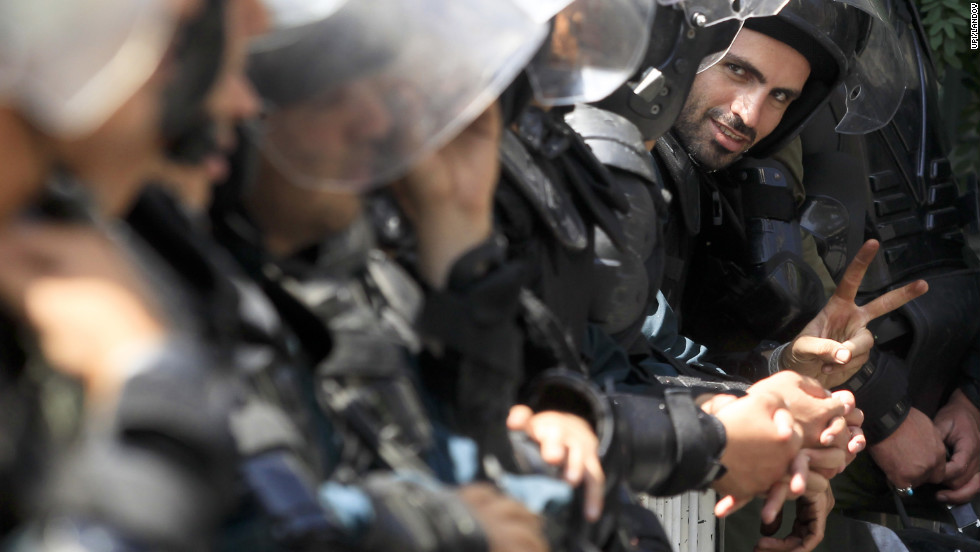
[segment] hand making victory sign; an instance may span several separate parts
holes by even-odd
[[[817,379],[825,388],[832,388],[845,382],[865,364],[874,342],[872,334],[866,327],[869,322],[898,308],[928,291],[928,284],[923,280],[918,280],[884,294],[861,307],[856,304],[855,299],[862,280],[879,247],[878,241],[868,240],[860,249],[847,269],[835,292],[824,307],[780,355],[779,364],[782,369],[794,371]]]

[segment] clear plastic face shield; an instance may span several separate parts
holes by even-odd
[[[553,17],[571,4],[575,0],[515,0],[515,3],[529,14],[534,21],[542,23],[550,21]]]
[[[701,27],[708,27],[722,22],[735,20],[739,22],[738,26],[730,25],[734,31],[727,45],[705,56],[699,63],[698,74],[714,65],[726,55],[734,39],[741,27],[741,22],[752,17],[764,17],[777,14],[790,0],[751,0],[745,1],[737,0],[733,2],[729,0],[680,0],[689,22],[694,25]]]
[[[843,134],[863,134],[880,129],[890,121],[897,111],[909,82],[910,75],[905,62],[902,46],[890,24],[889,14],[884,3],[879,0],[835,0],[863,11],[871,16],[871,24],[866,37],[862,39],[848,75],[843,84],[846,95],[846,112],[836,127],[836,131]]]
[[[688,17],[688,21],[697,26],[704,27],[735,18],[742,21],[751,17],[763,17],[777,14],[789,0],[681,0],[682,7]],[[673,4],[679,2],[667,0],[662,4]]]
[[[94,131],[103,123],[155,73],[171,42],[180,3],[174,0],[1,0],[0,5],[0,102],[13,104],[43,132],[63,138],[83,136]]]
[[[267,0],[274,31],[254,44],[249,73],[267,108],[254,136],[266,158],[291,182],[306,187],[359,192],[400,177],[415,161],[441,147],[490,106],[536,52],[547,33],[546,25],[533,21],[528,14],[507,0],[460,1],[456,0]]]
[[[554,15],[551,34],[546,44],[527,67],[527,73],[538,101],[546,105],[567,105],[597,101],[609,95],[634,74],[646,51],[650,25],[655,14],[655,0],[576,0]]]

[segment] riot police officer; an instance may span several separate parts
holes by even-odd
[[[230,485],[227,463],[233,456],[226,427],[227,404],[223,376],[202,369],[211,359],[198,340],[179,334],[161,298],[164,288],[148,284],[147,257],[131,246],[109,217],[122,211],[162,158],[166,125],[183,126],[178,119],[164,115],[164,91],[179,64],[166,55],[180,29],[195,22],[197,2],[8,2],[3,5],[2,59],[4,118],[15,124],[14,151],[22,155],[5,177],[17,189],[47,196],[30,209],[11,196],[4,201],[3,294],[10,321],[4,324],[4,395],[13,392],[16,419],[4,439],[11,439],[4,466],[4,533],[12,522],[21,523],[26,547],[99,549],[144,546],[165,549],[201,548],[218,523]],[[84,387],[78,394],[60,374],[68,374]],[[9,475],[15,475],[16,486],[8,487]],[[69,181],[85,180],[83,189]]]

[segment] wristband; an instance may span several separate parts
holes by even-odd
[[[770,356],[768,361],[769,375],[773,375],[781,370],[779,364],[779,360],[784,350],[789,346],[791,342],[787,342],[775,348]]]

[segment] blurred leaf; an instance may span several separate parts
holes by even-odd
[[[941,15],[941,10],[935,9],[930,11],[923,17],[922,22],[927,28],[939,20]]]

